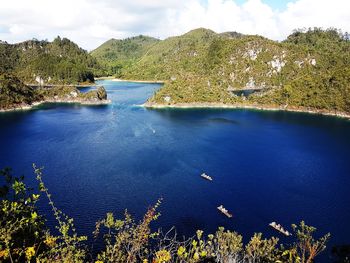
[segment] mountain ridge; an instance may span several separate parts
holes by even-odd
[[[192,30],[184,35],[168,38],[151,47],[141,59],[123,70],[121,77],[127,79],[158,80],[165,80],[165,85],[148,101],[149,105],[174,105],[184,103],[215,103],[247,105],[257,105],[285,109],[299,107],[305,109],[338,112],[350,112],[350,46],[348,35],[333,29],[324,30],[317,28],[301,31],[295,31],[286,40],[279,42],[254,35],[239,35],[233,38],[203,29]]]
[[[111,39],[89,53],[68,39],[58,37],[52,42],[34,39],[15,44],[0,41],[0,74],[13,74],[25,83],[51,83],[68,84],[86,82],[93,82],[95,76],[112,75],[120,78],[152,81],[156,80],[164,81],[165,85],[151,97],[146,104],[156,106],[164,105],[168,106],[206,104],[242,105],[246,107],[254,105],[267,108],[292,109],[305,109],[309,111],[343,112],[350,113],[350,36],[333,28],[325,30],[318,28],[303,30],[296,30],[283,41],[274,41],[258,35],[246,35],[235,32],[217,33],[209,29],[197,28],[179,36],[175,36],[162,40],[142,35],[124,39]]]

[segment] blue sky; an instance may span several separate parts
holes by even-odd
[[[0,0],[0,39],[12,43],[34,38],[51,40],[58,35],[71,39],[87,50],[91,50],[111,38],[124,38],[141,34],[157,37],[163,39],[170,36],[179,35],[196,28],[203,27],[211,29],[217,32],[234,31],[246,34],[258,34],[274,40],[284,40],[294,29],[312,27],[334,27],[350,32],[350,0],[7,0]]]
[[[274,9],[283,10],[285,10],[287,7],[287,3],[292,2],[296,2],[292,0],[287,1],[285,0],[263,0],[262,2],[269,5],[270,6]],[[235,0],[237,3],[242,4],[246,2],[246,0]]]
[[[281,10],[281,11],[286,9],[287,8],[287,4],[291,2],[295,2],[297,0],[262,0],[262,2],[270,6],[271,8]],[[242,5],[248,1],[246,0],[232,0],[235,1],[237,4]],[[208,0],[202,0],[203,5],[204,4],[207,4]]]

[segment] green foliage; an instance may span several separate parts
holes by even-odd
[[[46,101],[53,102],[51,101],[65,102],[65,101],[81,103],[92,103],[101,101],[107,99],[107,94],[105,89],[103,86],[99,86],[96,90],[92,90],[85,93],[80,92],[78,88],[70,85],[61,85],[44,87],[38,87],[34,88],[26,85],[15,76],[8,74],[0,74],[0,109],[9,109],[31,105],[35,102]]]
[[[48,200],[58,224],[57,228],[60,234],[57,236],[52,236],[47,232],[45,236],[45,240],[44,242],[48,247],[44,252],[36,256],[37,260],[40,262],[83,262],[86,257],[86,251],[81,242],[86,240],[88,238],[85,236],[78,236],[72,218],[70,218],[57,208],[52,200],[51,195],[45,185],[43,179],[42,168],[38,168],[34,163],[33,166],[34,172],[39,183],[39,187],[40,191],[44,193]]]
[[[324,30],[320,28],[309,28],[307,29],[300,29],[296,30],[290,35],[287,38],[284,42],[287,43],[292,43],[296,45],[303,45],[308,47],[312,47],[316,49],[330,49],[329,45],[336,46],[341,43],[348,40],[348,34],[343,35],[341,31],[334,28],[331,28]]]
[[[27,83],[35,83],[35,78],[40,77],[46,83],[67,83],[94,82],[94,73],[101,71],[102,69],[95,59],[82,49],[68,39],[56,37],[53,42],[41,41],[35,39],[16,44],[8,44],[5,42],[0,43],[0,73],[3,72],[14,74],[23,81]]]
[[[40,195],[31,192],[32,189],[28,188],[23,181],[25,177],[14,177],[12,174],[11,169],[7,168],[0,171],[0,180],[6,183],[0,187],[0,261],[7,261],[14,262],[30,260],[35,254],[40,253],[43,249],[42,243],[44,234],[44,221],[42,217],[37,214],[36,203],[39,199]]]
[[[135,37],[124,39],[123,40],[111,39],[104,43],[100,46],[91,52],[90,54],[100,62],[100,64],[104,65],[104,72],[101,72],[100,75],[109,76],[113,75],[119,77],[123,69],[128,67],[142,57],[148,50],[151,47],[159,41],[158,39],[141,35]]]
[[[350,112],[350,46],[349,35],[334,29],[323,30],[316,28],[300,31],[296,31],[281,43],[269,40],[259,36],[238,35],[233,33],[217,34],[211,30],[201,29],[194,30],[181,36],[169,38],[154,45],[138,60],[122,69],[121,76],[126,79],[165,80],[165,86],[151,98],[148,102],[160,104],[199,103],[215,103],[245,105],[263,105],[271,107],[296,108],[335,112]],[[246,90],[252,92],[240,92]]]
[[[101,251],[98,256],[98,260],[105,262],[140,262],[141,260],[149,257],[149,241],[152,236],[150,226],[151,222],[157,219],[159,215],[156,210],[162,202],[159,200],[156,205],[148,209],[142,220],[137,225],[135,222],[127,211],[125,211],[124,220],[114,219],[113,213],[108,213],[106,218],[96,223],[96,230],[93,232],[96,239],[100,232],[101,227],[105,227],[109,231],[104,235],[104,239],[106,246],[105,250]]]
[[[300,263],[310,263],[314,262],[314,258],[321,252],[326,248],[326,244],[330,237],[330,233],[329,233],[317,240],[314,239],[313,235],[316,230],[314,227],[306,225],[304,221],[302,221],[299,226],[295,225],[292,225],[293,229],[296,234],[297,238],[297,243],[294,245],[297,250],[299,256],[300,254]]]
[[[245,251],[246,249],[246,256],[248,259],[249,257],[251,262],[261,262],[259,261],[268,262],[273,262],[278,260],[279,256],[276,247],[278,243],[278,238],[262,239],[262,235],[263,234],[259,233],[254,235],[246,246]]]
[[[32,104],[33,102],[41,100],[42,98],[34,89],[25,85],[16,77],[12,75],[8,74],[0,74],[0,109],[7,109],[11,107],[23,104]]]
[[[94,81],[94,76],[113,75],[127,79],[160,80],[166,81],[164,87],[151,98],[148,102],[160,104],[199,103],[213,103],[243,105],[256,105],[260,106],[333,112],[350,113],[350,48],[349,33],[342,34],[339,30],[333,29],[324,30],[317,28],[305,30],[297,30],[281,43],[269,40],[259,36],[242,35],[235,32],[229,32],[218,34],[208,29],[200,28],[177,37],[171,37],[163,41],[145,36],[141,36],[120,40],[111,39],[89,54],[67,39],[58,37],[52,42],[33,40],[13,45],[0,41],[0,72],[14,74],[24,82],[34,82],[38,77],[46,83],[67,83],[90,82]],[[1,90],[0,101],[3,105],[21,103],[27,96],[29,101],[33,101],[32,91],[20,88],[6,88],[6,91]],[[13,83],[12,87],[21,85]],[[4,92],[9,95],[1,97]]]

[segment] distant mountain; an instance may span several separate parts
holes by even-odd
[[[234,39],[237,38],[242,38],[244,35],[240,33],[234,31],[232,32],[226,32],[220,33],[221,36]]]
[[[111,39],[101,45],[90,53],[96,59],[105,66],[105,75],[117,75],[121,73],[122,69],[128,66],[133,63],[138,62],[136,61],[144,55],[150,48],[161,40],[155,38],[141,35],[137,36],[120,40],[116,39]]]
[[[149,100],[149,104],[174,105],[178,104],[215,103],[239,105],[258,105],[288,109],[300,108],[310,110],[340,111],[350,113],[350,44],[348,34],[343,35],[335,29],[323,30],[315,28],[305,32],[297,31],[291,35],[283,42],[277,42],[258,36],[244,35],[237,33],[225,33],[219,34],[207,29],[200,28],[189,32],[181,36],[169,38],[158,42],[151,46],[141,58],[123,68],[121,76],[126,79],[165,80],[165,85]]]
[[[94,80],[94,76],[112,75],[127,79],[152,80],[165,80],[165,85],[148,101],[148,105],[203,105],[208,104],[246,106],[321,111],[350,113],[350,36],[334,29],[322,30],[317,28],[304,31],[296,31],[283,42],[273,41],[260,36],[245,35],[235,32],[217,33],[209,29],[198,28],[183,35],[160,40],[142,35],[122,40],[111,39],[90,53],[90,54],[66,38],[56,38],[53,42],[32,40],[17,44],[0,43],[0,74],[12,74],[25,83],[67,83],[90,82]],[[13,80],[16,88],[22,86]]]
[[[0,73],[7,73],[15,75],[20,79],[25,82],[35,83],[39,82],[52,83],[67,83],[90,82],[94,82],[94,72],[98,72],[100,67],[96,59],[91,56],[87,52],[71,41],[66,38],[57,37],[53,42],[41,41],[35,39],[16,44],[9,44],[5,42],[0,42]]]

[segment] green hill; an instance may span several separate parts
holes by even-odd
[[[70,83],[93,82],[94,76],[113,75],[127,79],[156,80],[165,81],[165,85],[148,101],[148,105],[219,105],[259,107],[321,111],[336,113],[350,113],[350,43],[348,34],[343,34],[334,29],[322,30],[317,28],[306,31],[296,31],[283,42],[276,42],[260,36],[245,35],[235,32],[227,32],[218,34],[211,30],[199,28],[180,36],[168,38],[162,41],[142,35],[122,40],[111,39],[89,54],[68,39],[58,37],[53,42],[32,40],[16,44],[10,44],[0,41],[0,74],[12,74],[25,83]]]
[[[99,71],[100,67],[96,60],[91,56],[87,52],[71,41],[65,38],[57,37],[53,42],[41,41],[35,39],[16,44],[9,44],[5,42],[0,42],[0,73],[8,73],[16,75],[20,79],[25,82],[29,83],[43,82],[48,84],[53,83],[63,83],[94,82],[94,73]]]
[[[129,38],[121,40],[115,39],[111,39],[104,43],[100,46],[91,52],[91,55],[98,60],[101,64],[105,65],[105,75],[119,75],[122,69],[137,61],[141,57],[147,52],[150,47],[160,41],[158,39],[146,36],[140,35],[138,36]]]
[[[210,30],[201,28],[189,32],[181,36],[169,38],[154,45],[136,62],[123,69],[122,77],[127,79],[164,80],[166,85],[149,100],[149,104],[173,105],[180,104],[216,103],[233,105],[254,105],[292,109],[317,110],[350,112],[350,44],[348,34],[344,35],[333,29],[326,30],[310,29],[305,32],[297,31],[291,35],[283,42],[277,42],[258,36],[243,35],[236,33],[228,33],[218,34]]]
[[[25,85],[17,78],[11,75],[5,74],[0,74],[0,109],[7,109],[19,105],[29,105],[36,101],[40,101],[42,98],[42,96],[32,88]]]

